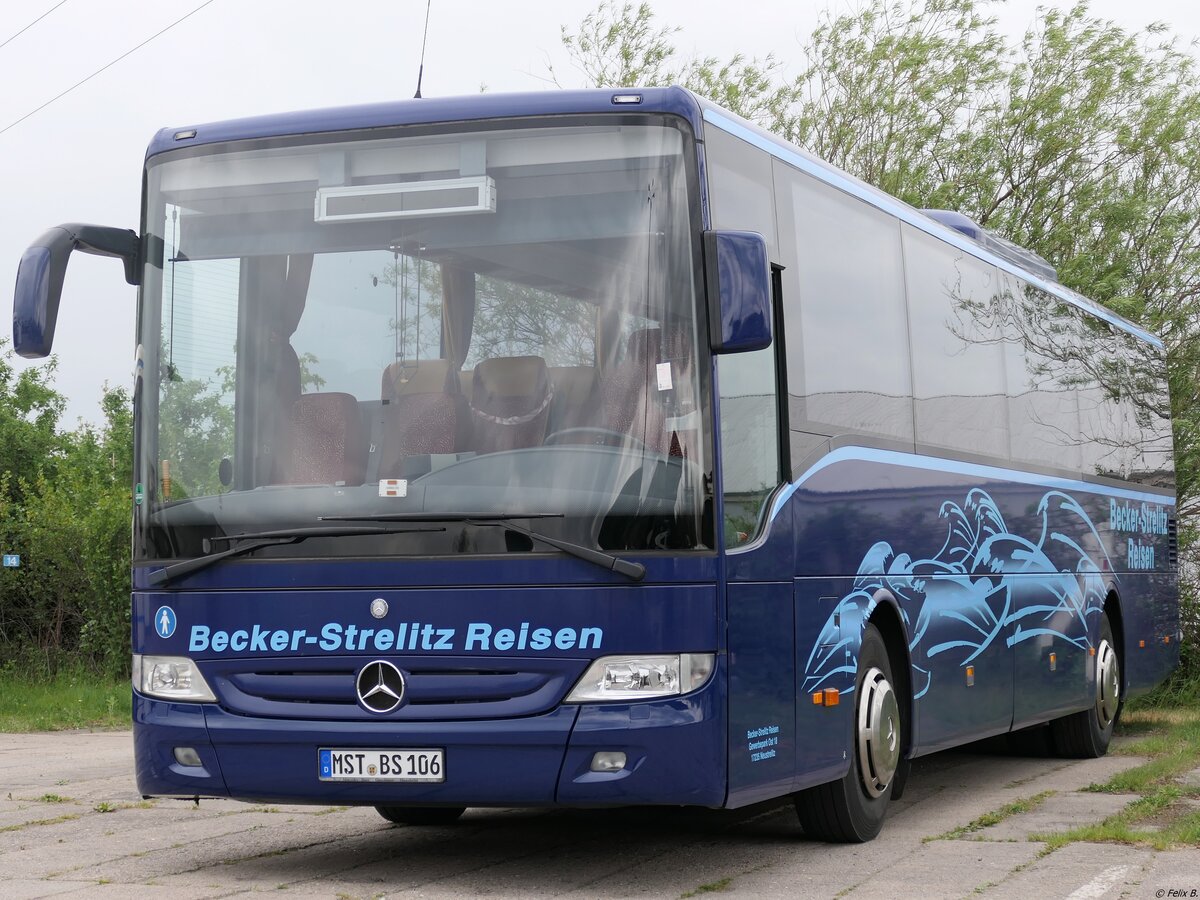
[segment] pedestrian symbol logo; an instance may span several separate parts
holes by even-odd
[[[169,606],[162,606],[156,611],[154,619],[155,629],[159,636],[163,638],[170,638],[175,632],[177,622],[175,613]]]

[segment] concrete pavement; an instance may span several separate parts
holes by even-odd
[[[1028,836],[1098,821],[1134,798],[1079,791],[1141,761],[1129,756],[1075,762],[950,752],[917,761],[905,798],[895,803],[881,836],[870,844],[840,846],[805,839],[789,804],[775,803],[741,811],[665,810],[568,811],[471,809],[455,827],[404,827],[387,824],[372,809],[250,805],[228,801],[141,801],[133,781],[130,733],[0,734],[0,895],[8,900],[39,897],[216,898],[270,891],[278,895],[327,898],[493,896],[679,897],[711,892],[731,897],[963,898],[1137,898],[1200,897],[1200,848],[1165,851],[1106,844],[1073,843],[1051,853]],[[988,812],[1051,791],[1038,807],[974,832],[944,837]]]

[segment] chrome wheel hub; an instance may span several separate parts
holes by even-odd
[[[1101,640],[1096,656],[1096,712],[1099,725],[1102,730],[1107,729],[1116,717],[1120,698],[1120,680],[1119,665],[1115,651],[1107,640]]]
[[[888,788],[897,769],[901,751],[900,717],[898,703],[894,690],[880,669],[872,667],[863,680],[857,708],[857,745],[863,786],[871,797],[878,797]]]

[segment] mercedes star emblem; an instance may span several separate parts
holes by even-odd
[[[359,702],[368,711],[381,714],[391,712],[400,705],[405,689],[405,680],[399,669],[391,663],[383,660],[376,660],[363,667],[356,678],[356,691]]]
[[[371,603],[369,609],[372,616],[377,619],[382,619],[387,615],[389,607],[387,602],[382,598],[376,598]]]

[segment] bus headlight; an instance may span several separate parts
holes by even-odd
[[[706,682],[713,670],[716,655],[709,653],[686,653],[667,655],[619,656],[602,657],[592,663],[565,699],[568,703],[591,702],[614,702],[680,695],[696,690]]]
[[[132,681],[134,689],[144,695],[156,698],[186,702],[214,702],[216,698],[193,661],[184,657],[171,657],[134,654],[132,660]]]

